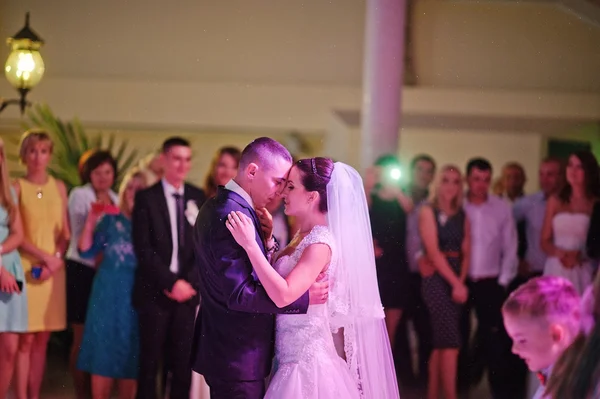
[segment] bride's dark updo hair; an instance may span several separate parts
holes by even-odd
[[[328,209],[327,204],[327,186],[330,180],[334,168],[334,164],[332,160],[328,158],[317,157],[315,158],[303,159],[298,161],[295,165],[302,173],[301,181],[306,190],[310,192],[318,192],[320,200],[318,206],[319,212],[326,213]]]

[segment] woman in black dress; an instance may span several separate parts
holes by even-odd
[[[412,201],[402,193],[399,176],[400,168],[399,162],[396,157],[388,155],[380,158],[376,161],[375,166],[371,171],[374,185],[370,192],[369,199],[371,224],[374,241],[378,283],[382,304],[384,308],[387,328],[392,350],[394,347],[396,331],[407,303],[409,290],[408,268],[406,252],[406,229],[407,215],[412,209]]]
[[[459,324],[462,304],[466,302],[468,293],[465,283],[468,269],[470,253],[470,229],[467,217],[462,208],[462,176],[455,166],[445,166],[440,172],[434,196],[431,203],[422,207],[419,214],[419,229],[426,256],[419,261],[422,275],[422,294],[431,319],[433,348],[429,363],[429,376],[428,399],[440,399],[440,387],[445,399],[456,399],[457,359],[461,341]]]

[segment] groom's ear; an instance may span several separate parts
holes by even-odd
[[[249,179],[253,179],[256,175],[257,172],[259,168],[257,164],[255,163],[251,163],[247,166],[246,170],[246,174]]]

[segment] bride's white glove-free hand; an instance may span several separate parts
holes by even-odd
[[[246,250],[250,248],[254,245],[256,245],[256,232],[253,221],[245,214],[239,211],[235,211],[230,213],[226,222],[226,226],[232,234],[237,243]]]

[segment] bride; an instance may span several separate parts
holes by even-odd
[[[360,175],[351,167],[325,158],[299,160],[290,170],[287,185],[282,195],[287,215],[297,217],[299,231],[289,245],[275,257],[273,266],[267,261],[256,241],[253,221],[243,214],[232,212],[225,223],[237,242],[246,252],[261,283],[277,307],[285,307],[299,298],[319,276],[326,275],[330,283],[329,298],[327,304],[310,306],[306,315],[276,315],[275,368],[265,398],[374,399],[399,399],[398,388],[377,285],[372,237],[366,199]]]

